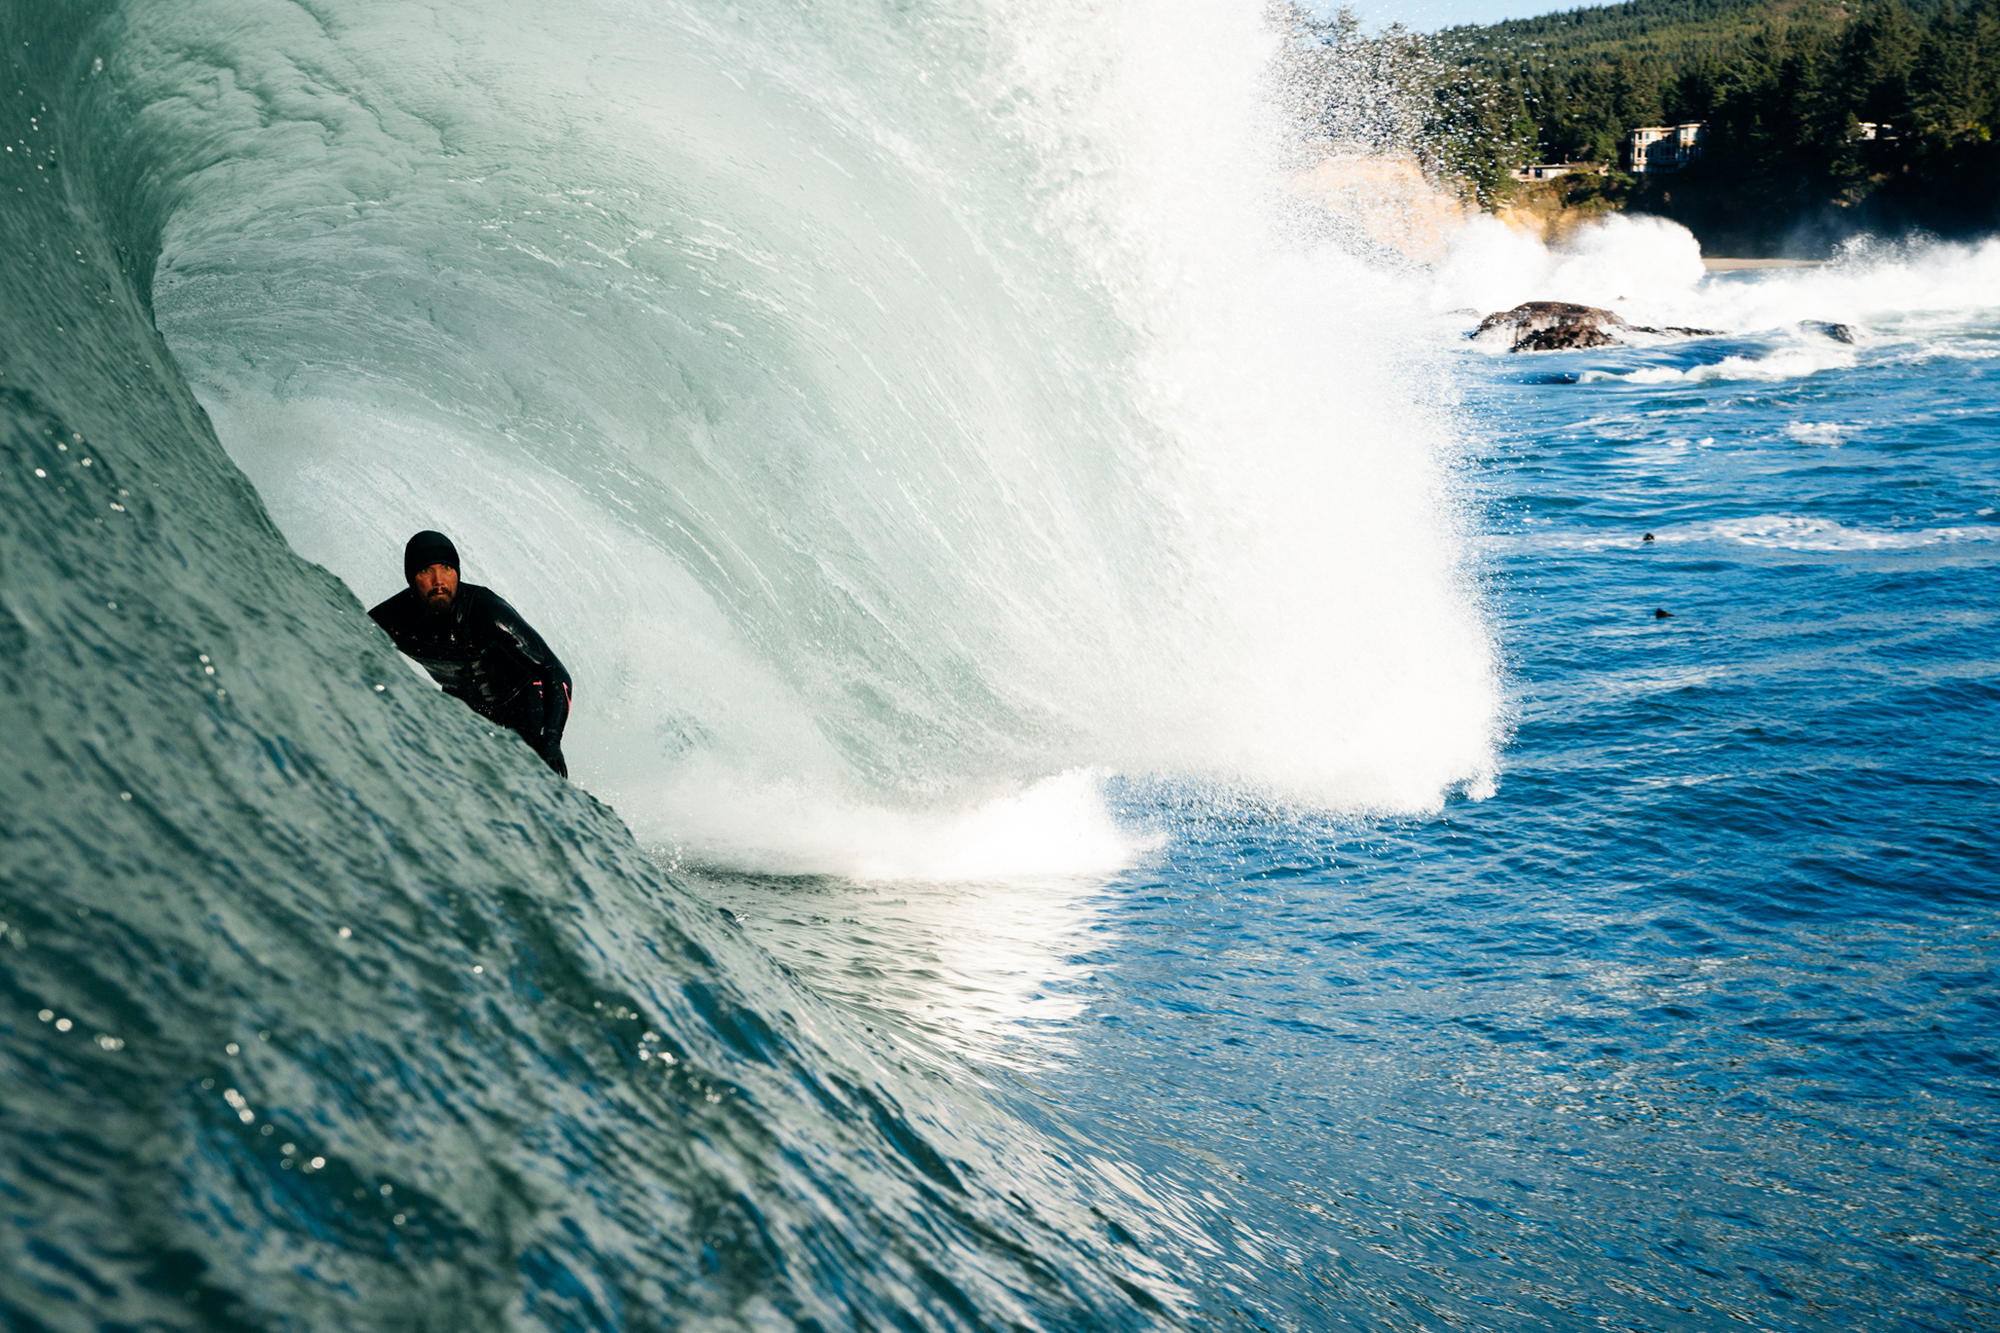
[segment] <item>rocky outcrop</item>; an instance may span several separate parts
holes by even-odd
[[[1510,310],[1487,315],[1471,336],[1477,341],[1506,341],[1512,350],[1551,350],[1609,345],[1618,341],[1608,330],[1625,327],[1625,321],[1612,311],[1564,302],[1540,301],[1524,303]]]
[[[1797,326],[1801,332],[1818,335],[1846,344],[1853,344],[1857,342],[1857,334],[1855,329],[1848,324],[1817,320],[1801,320]]]
[[[1619,344],[1620,340],[1602,328],[1580,324],[1556,326],[1532,331],[1518,338],[1510,348],[1511,352],[1578,350]]]
[[[1510,310],[1488,315],[1470,336],[1479,341],[1506,341],[1511,352],[1574,350],[1620,344],[1626,340],[1620,335],[1632,333],[1685,336],[1711,336],[1718,331],[1675,326],[1657,327],[1631,325],[1613,311],[1571,303],[1542,301],[1524,303]]]

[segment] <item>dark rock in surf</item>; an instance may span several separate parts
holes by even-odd
[[[1489,341],[1507,340],[1511,351],[1562,350],[1612,345],[1619,341],[1606,330],[1625,327],[1625,321],[1612,311],[1570,303],[1541,301],[1524,303],[1508,311],[1488,315],[1473,333],[1472,338]]]
[[[1571,303],[1540,301],[1525,303],[1510,310],[1488,315],[1471,335],[1476,340],[1494,341],[1506,339],[1512,352],[1576,350],[1622,344],[1622,334],[1647,334],[1657,336],[1713,336],[1717,330],[1675,326],[1657,327],[1629,325],[1622,317],[1608,310]]]
[[[1720,330],[1678,326],[1669,326],[1655,327],[1626,325],[1627,332],[1642,333],[1663,336],[1697,337],[1702,336],[1719,336]]]
[[[1843,323],[1815,320],[1801,320],[1797,326],[1801,332],[1823,336],[1838,342],[1851,345],[1857,342],[1856,330],[1851,326]]]
[[[1674,618],[1672,613],[1665,610],[1656,608],[1652,615],[1656,619],[1661,619]]]
[[[1621,341],[1600,328],[1575,323],[1535,330],[1517,338],[1509,350],[1515,353],[1537,351],[1560,351],[1619,345]]]

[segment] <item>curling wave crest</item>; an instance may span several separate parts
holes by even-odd
[[[648,843],[753,868],[857,871],[859,839],[897,865],[1002,873],[1015,854],[981,863],[978,809],[1064,792],[1077,871],[1109,864],[1101,797],[1056,775],[1086,769],[1208,777],[1330,806],[1417,810],[1488,783],[1499,695],[1449,492],[1451,432],[1381,333],[1414,315],[1382,279],[1338,253],[1289,250],[1257,213],[1257,78],[1270,36],[1192,4],[1171,19],[1005,5],[964,15],[767,8],[754,44],[698,7],[587,5],[554,31],[532,6],[446,9],[422,20],[362,6],[349,26],[227,6],[149,15],[121,73],[169,146],[180,185],[155,288],[161,326],[223,437],[293,545],[371,601],[394,589],[396,543],[422,525],[452,532],[475,580],[499,587],[565,653],[579,692],[567,747],[576,779],[610,799]],[[1379,307],[1367,332],[1323,316],[1358,300]],[[199,170],[212,144],[228,144],[229,172]],[[183,97],[224,77],[228,97]]]

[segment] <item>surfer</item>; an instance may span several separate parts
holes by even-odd
[[[370,610],[369,615],[385,629],[399,650],[417,661],[446,692],[464,702],[484,718],[519,733],[556,774],[568,776],[560,741],[570,710],[571,680],[558,658],[512,606],[489,588],[460,581],[458,554],[452,542],[440,532],[425,530],[414,535],[406,545],[404,564],[408,587]]]

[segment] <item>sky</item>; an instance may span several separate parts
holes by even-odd
[[[1398,21],[1417,31],[1429,32],[1461,24],[1487,24],[1511,18],[1521,18],[1585,7],[1596,7],[1591,0],[1415,0],[1353,0],[1353,7],[1367,30],[1374,31]],[[1336,11],[1340,4],[1321,0],[1311,8],[1329,13]]]

